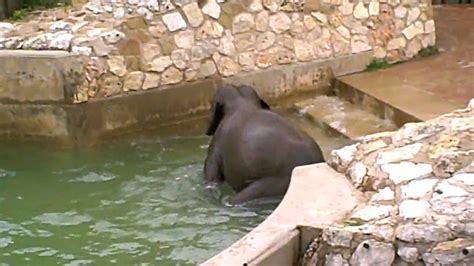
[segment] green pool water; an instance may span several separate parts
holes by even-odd
[[[243,208],[228,208],[223,203],[223,197],[231,193],[229,189],[223,189],[221,193],[212,195],[201,186],[202,165],[206,153],[208,137],[168,137],[145,141],[108,144],[100,147],[79,149],[56,150],[32,146],[0,145],[0,264],[13,265],[184,265],[199,263],[211,257],[240,238],[268,216],[275,207],[276,203]]]
[[[209,139],[203,136],[162,137],[140,138],[133,141],[124,140],[91,148],[57,150],[41,146],[0,144],[0,265],[193,265],[205,261],[248,233],[274,210],[278,202],[250,206],[243,208],[225,207],[224,198],[232,193],[230,189],[225,187],[213,195],[202,187],[202,168]],[[331,149],[340,147],[349,143],[345,139],[330,135],[291,112],[280,111],[286,118],[318,140],[326,157]]]

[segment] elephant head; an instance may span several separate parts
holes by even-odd
[[[249,107],[249,105],[257,108],[262,109],[270,110],[269,105],[263,100],[259,97],[257,93],[252,87],[243,85],[238,87],[231,85],[225,85],[217,90],[212,103],[211,112],[211,116],[206,135],[210,136],[214,134],[221,121],[224,117],[226,113],[241,107],[245,106]]]

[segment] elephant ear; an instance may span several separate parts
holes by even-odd
[[[212,136],[215,132],[216,131],[219,124],[224,116],[224,108],[223,104],[219,103],[220,102],[215,102],[212,108],[210,121],[206,133],[207,136]]]

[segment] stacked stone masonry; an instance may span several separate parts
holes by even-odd
[[[408,123],[397,131],[381,133],[365,137],[358,143],[332,152],[330,164],[337,170],[344,173],[353,184],[367,195],[368,205],[357,207],[343,224],[324,229],[307,250],[304,261],[305,265],[343,265],[474,265],[474,98],[468,107],[423,123]]]
[[[320,0],[209,0],[205,1],[185,0],[166,1],[150,0],[92,0],[82,6],[54,9],[33,14],[27,21],[14,23],[0,22],[0,49],[62,50],[90,57],[89,62],[85,68],[86,77],[82,85],[76,89],[74,102],[79,103],[92,99],[126,94],[136,91],[159,88],[167,85],[207,78],[214,76],[227,77],[282,65],[319,60],[328,60],[332,58],[369,51],[377,58],[388,58],[391,62],[413,57],[422,48],[435,44],[435,28],[430,0],[382,0],[376,1]]]

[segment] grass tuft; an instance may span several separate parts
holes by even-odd
[[[425,48],[423,48],[419,51],[418,55],[422,57],[428,57],[439,53],[439,49],[435,46],[429,46]]]
[[[375,71],[381,69],[387,68],[391,66],[387,59],[372,59],[372,61],[366,66],[366,70],[371,71]]]

